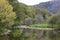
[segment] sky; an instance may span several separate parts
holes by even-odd
[[[49,0],[18,0],[18,1],[27,5],[33,5],[38,4],[42,2],[51,1]]]

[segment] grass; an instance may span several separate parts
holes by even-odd
[[[48,24],[32,24],[34,25],[30,25],[30,27],[34,27],[43,28],[52,28],[52,25]],[[53,28],[59,28],[59,26],[57,25],[53,25]]]
[[[32,24],[34,25],[30,25],[30,27],[37,27],[42,28],[46,28],[50,25],[46,24]]]

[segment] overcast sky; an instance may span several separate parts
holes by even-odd
[[[28,5],[33,5],[43,2],[49,1],[51,0],[18,0],[18,1]]]

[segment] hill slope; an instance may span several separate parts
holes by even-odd
[[[58,10],[60,6],[60,0],[55,0],[57,1],[52,1],[44,2],[33,6],[37,7],[46,9],[50,11],[51,12],[56,13]]]

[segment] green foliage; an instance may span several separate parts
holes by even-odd
[[[13,10],[16,14],[17,17],[15,21],[16,21],[15,24],[15,26],[18,25],[22,24],[22,22],[25,18],[30,17],[32,17],[32,19],[35,13],[34,12],[33,13],[34,9],[33,7],[30,7],[24,4],[20,3],[16,0],[9,0],[9,3],[13,6]]]
[[[28,26],[32,27],[43,28],[52,28],[52,24],[35,24],[31,25]],[[57,24],[53,24],[53,26],[54,28],[58,28],[60,26]]]
[[[42,8],[34,8],[37,10],[34,12],[39,13],[42,15],[42,16],[44,20],[45,20],[53,14],[47,10],[46,10]]]
[[[17,38],[20,37],[21,34],[23,30],[19,29],[13,29],[11,33],[12,37],[16,38],[17,36]]]
[[[20,40],[21,39],[20,35],[21,36],[23,30],[21,29],[12,29],[12,33],[11,31],[10,36],[11,40]]]
[[[28,17],[34,18],[34,17],[36,13],[35,12],[35,8],[33,7],[29,7],[29,5],[26,9],[26,13]]]
[[[5,27],[0,27],[0,33],[3,33],[7,31],[9,29],[3,28]]]
[[[13,10],[16,14],[17,17],[15,21],[17,21],[15,23],[15,27],[17,25],[21,25],[25,19],[30,17],[31,18],[31,22],[30,20],[31,24],[35,24],[36,23],[34,22],[39,20],[40,23],[47,23],[47,18],[52,15],[51,14],[49,11],[39,8],[34,7],[32,6],[28,6],[24,4],[20,3],[16,0],[9,0],[9,3],[13,6]],[[39,16],[40,18],[35,17],[37,16],[35,15],[40,14]],[[29,21],[29,20],[28,19],[28,21]]]
[[[30,25],[30,27],[34,27],[41,28],[48,28],[49,25],[47,24],[33,24],[35,25]]]
[[[14,24],[14,20],[16,19],[16,15],[14,11],[13,13],[13,7],[9,4],[7,0],[0,0],[0,24],[1,30],[5,28],[5,27],[9,28],[10,27]]]
[[[48,23],[52,25],[52,27],[55,27],[60,28],[60,17],[59,19],[60,15],[58,14],[53,15],[49,20]]]
[[[49,18],[52,14],[52,13],[46,10],[41,8],[36,8],[35,6],[35,11],[36,15],[35,13],[35,19],[34,22],[37,22],[35,20],[36,20],[40,23],[44,24],[47,23],[48,16]]]

